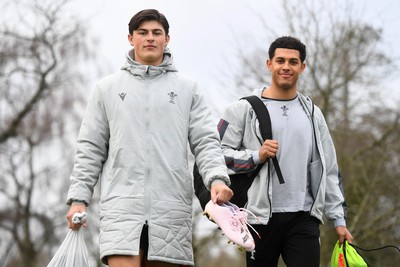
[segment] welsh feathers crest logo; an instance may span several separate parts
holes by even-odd
[[[168,94],[170,98],[169,104],[170,103],[175,104],[175,102],[174,101],[177,96],[177,94],[176,94],[172,91],[168,93]]]

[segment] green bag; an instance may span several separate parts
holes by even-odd
[[[355,249],[350,245],[346,239],[345,242],[341,245],[343,246],[339,246],[339,241],[337,241],[332,253],[331,262],[331,267],[368,267],[368,265],[363,258],[359,254],[356,249]]]

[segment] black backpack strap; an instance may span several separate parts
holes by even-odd
[[[250,103],[254,110],[258,119],[261,134],[264,141],[267,139],[272,139],[272,131],[271,122],[268,110],[262,100],[258,97],[254,95],[249,96],[241,98],[245,99]],[[281,184],[285,183],[280,169],[278,161],[276,157],[275,156],[272,160],[272,161],[280,183]],[[269,163],[270,162],[270,158],[268,158]]]

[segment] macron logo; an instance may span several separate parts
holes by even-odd
[[[120,93],[119,94],[119,95],[122,101],[124,101],[125,97],[127,93],[122,92]]]

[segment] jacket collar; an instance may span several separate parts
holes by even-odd
[[[304,95],[299,92],[297,92],[300,102],[305,109],[307,114],[313,115],[314,109],[314,105],[310,97]],[[261,100],[262,98],[262,93],[265,87],[260,87],[262,88],[258,88],[253,91],[252,94],[258,96]]]
[[[134,60],[134,48],[129,51],[126,56],[126,61],[120,69],[125,70],[135,76],[146,77],[155,77],[163,74],[167,72],[178,72],[173,63],[173,58],[169,48],[165,47],[163,55],[163,62],[157,66],[143,65],[138,62]]]

